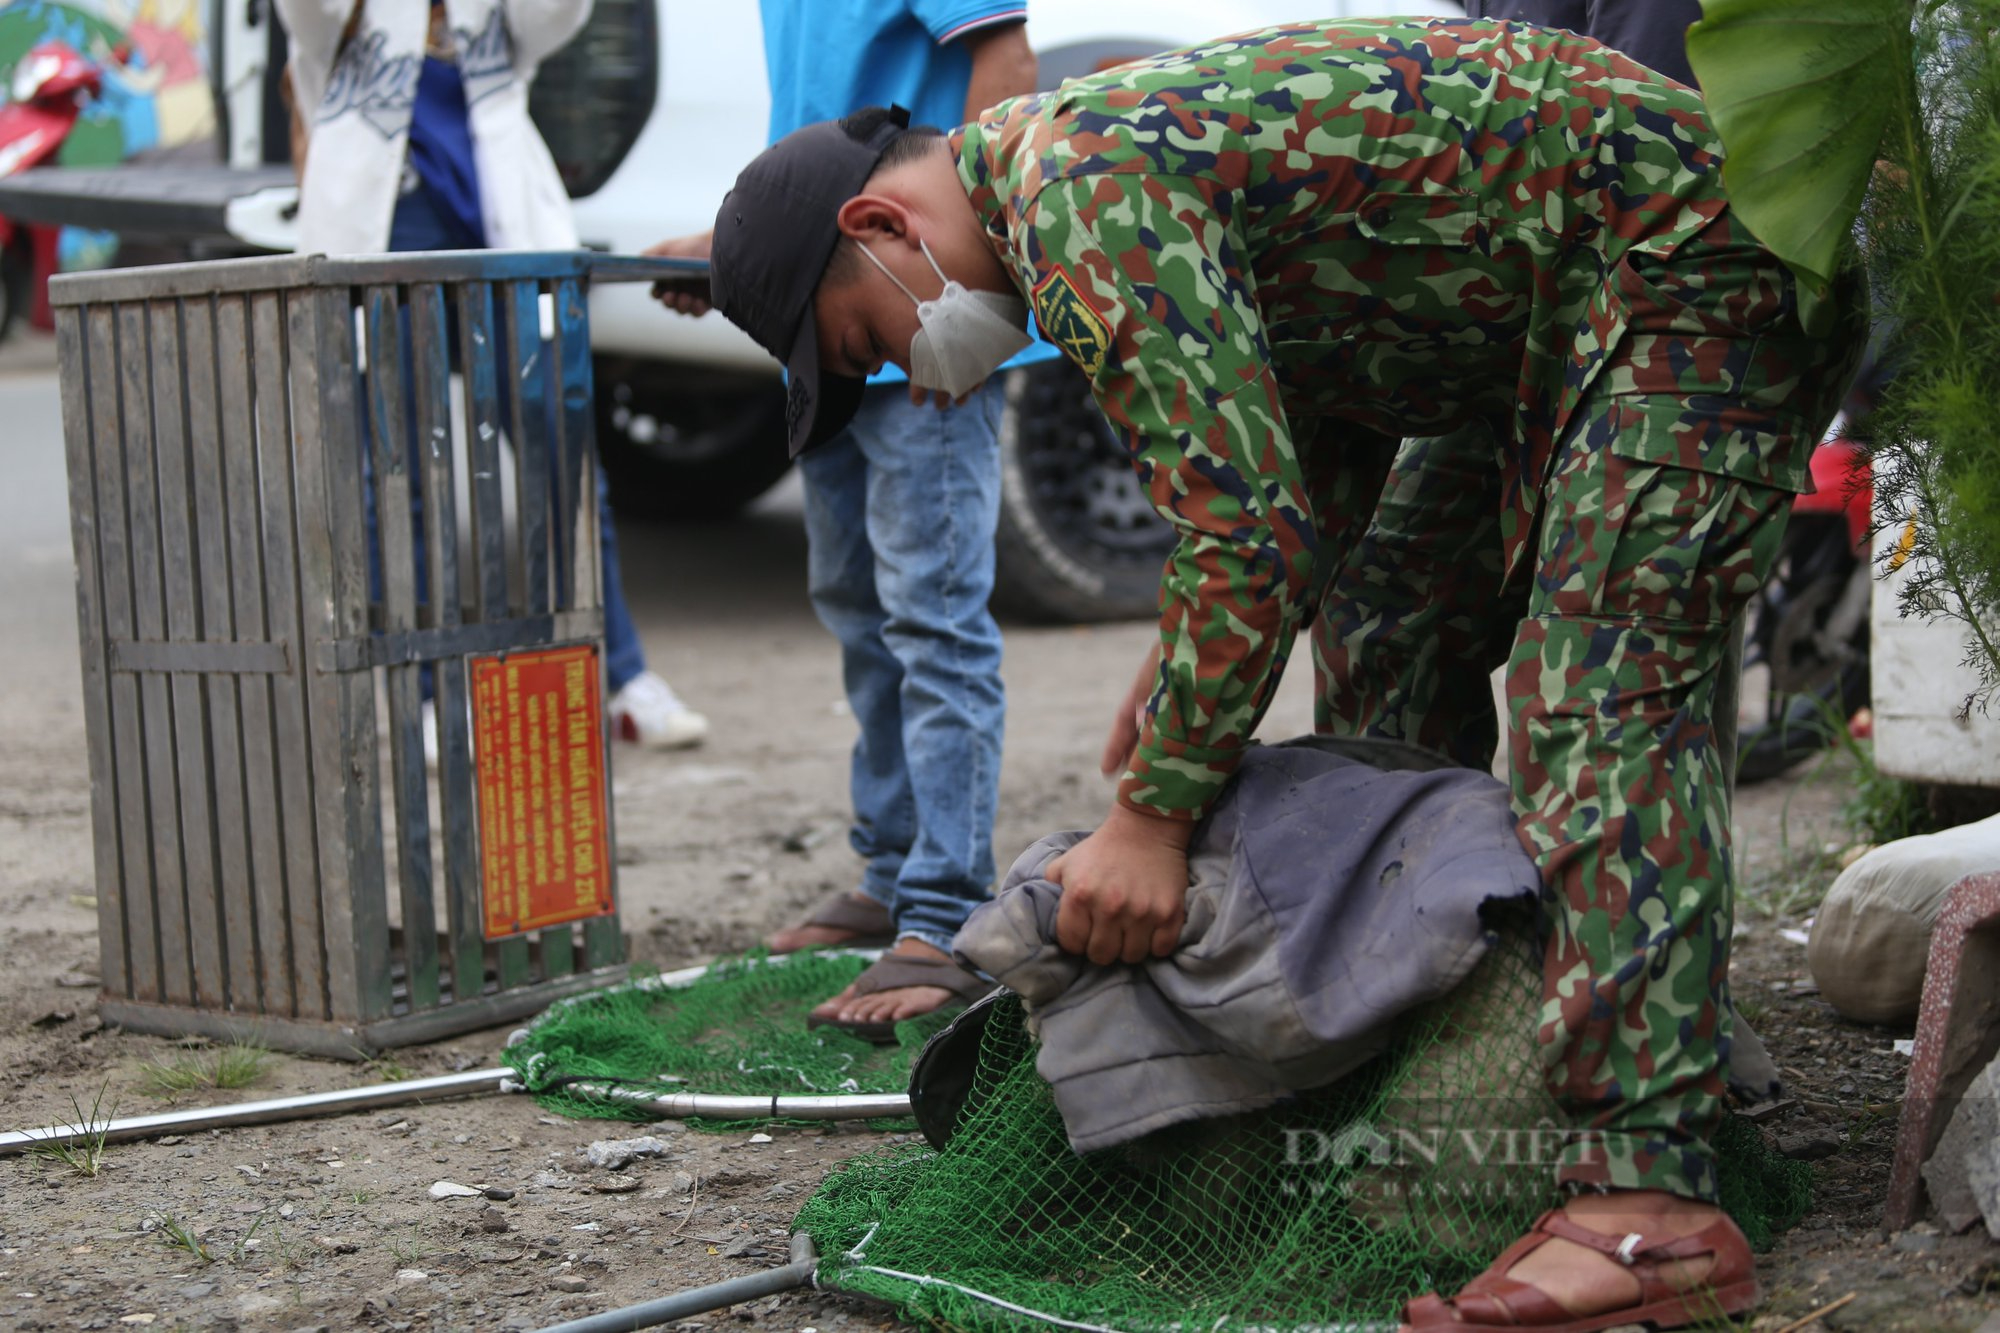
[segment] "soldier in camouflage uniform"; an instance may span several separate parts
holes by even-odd
[[[1540,1038],[1550,1087],[1576,1120],[1558,1177],[1582,1192],[1452,1303],[1428,1296],[1409,1312],[1418,1327],[1598,1328],[1648,1318],[1668,1327],[1757,1300],[1748,1248],[1717,1208],[1711,1136],[1721,1113],[1732,886],[1724,774],[1712,720],[1733,620],[1771,569],[1791,498],[1852,366],[1852,320],[1827,338],[1802,331],[1791,278],[1728,211],[1717,143],[1697,95],[1582,37],[1501,23],[1386,21],[1290,25],[1138,62],[1000,106],[952,136],[927,173],[872,178],[836,209],[843,242],[901,260],[920,241],[965,286],[1028,298],[1041,327],[1086,373],[1157,507],[1182,534],[1164,572],[1159,654],[1143,667],[1106,753],[1124,772],[1111,816],[1061,863],[1064,945],[1101,963],[1172,951],[1180,921],[1186,835],[1231,773],[1309,619],[1323,730],[1407,738],[1484,768],[1499,737],[1487,679],[1504,662],[1509,767],[1521,838],[1543,867],[1547,956]],[[819,288],[808,316],[824,401],[878,357],[899,360],[917,325],[889,285],[849,265]],[[972,210],[939,181],[948,165]],[[759,336],[783,357],[784,331]]]

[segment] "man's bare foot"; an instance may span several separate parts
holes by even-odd
[[[1641,1285],[1629,1269],[1608,1256],[1557,1236],[1547,1241],[1513,1266],[1505,1276],[1540,1290],[1573,1315],[1590,1315],[1630,1306],[1639,1299]],[[1621,1191],[1575,1197],[1562,1209],[1565,1216],[1576,1225],[1613,1239],[1637,1232],[1654,1239],[1673,1239],[1699,1232],[1722,1215],[1716,1206],[1658,1191]],[[1707,1255],[1662,1267],[1665,1278],[1677,1291],[1699,1286],[1714,1263]]]
[[[881,915],[884,928],[875,933],[859,928],[808,923],[788,927],[771,935],[765,943],[772,954],[786,954],[813,948],[841,947],[887,937],[888,913],[877,901],[856,890],[848,894],[843,905],[850,907],[859,919],[875,915]]]
[[[878,991],[865,995],[856,995],[852,985],[811,1011],[814,1017],[846,1023],[894,1023],[932,1012],[955,998],[951,990],[934,986],[912,986]],[[897,942],[889,952],[898,955],[949,961],[949,955],[920,940],[905,938]]]

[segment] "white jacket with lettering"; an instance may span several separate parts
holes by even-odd
[[[311,134],[297,220],[300,253],[372,253],[386,251],[403,172],[408,135],[430,18],[427,0],[367,0],[359,28],[343,50],[341,40],[354,0],[276,0],[292,42],[294,95]],[[444,0],[464,79],[484,223],[490,245],[497,249],[570,249],[578,243],[568,199],[553,160],[528,115],[528,87],[537,66],[571,39],[589,17],[592,0]]]

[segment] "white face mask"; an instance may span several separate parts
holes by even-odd
[[[860,250],[916,304],[920,326],[910,345],[910,381],[919,388],[942,391],[955,399],[973,390],[1008,360],[1034,342],[1026,331],[1027,305],[1016,295],[972,290],[945,276],[925,244],[920,240],[921,251],[944,285],[941,295],[933,300],[920,300],[866,245]]]

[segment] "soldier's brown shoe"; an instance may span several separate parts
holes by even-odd
[[[1560,1210],[1550,1210],[1482,1274],[1449,1300],[1432,1293],[1407,1303],[1404,1316],[1408,1333],[1446,1333],[1451,1330],[1486,1329],[1534,1330],[1538,1333],[1593,1333],[1619,1326],[1644,1323],[1662,1331],[1743,1314],[1761,1301],[1751,1248],[1736,1224],[1725,1215],[1694,1233],[1674,1238],[1653,1237],[1639,1231],[1617,1236],[1598,1233],[1569,1220]],[[1602,1253],[1624,1265],[1638,1281],[1639,1294],[1633,1303],[1591,1315],[1572,1314],[1539,1289],[1506,1276],[1518,1262],[1552,1238],[1560,1238]],[[1691,1286],[1670,1281],[1666,1269],[1706,1258],[1710,1261],[1706,1276]]]

